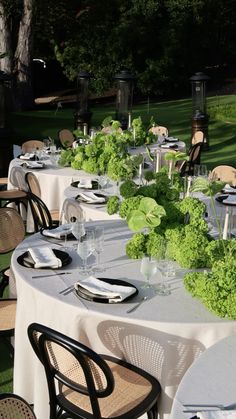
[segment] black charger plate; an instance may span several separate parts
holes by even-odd
[[[235,202],[223,202],[228,198],[229,194],[226,195],[222,195],[218,196],[215,198],[218,202],[223,204],[227,206],[236,206],[236,199]]]
[[[88,188],[84,188],[82,184],[81,189],[90,190],[97,190],[99,186],[98,181],[96,181],[92,180],[92,187]],[[71,185],[71,186],[76,188],[80,188],[79,183],[80,185],[80,181],[74,181],[76,182],[72,182]]]
[[[28,251],[25,252],[17,258],[17,262],[22,266],[30,268],[34,268],[34,262]],[[56,249],[52,249],[56,257],[60,259],[62,263],[62,266],[66,266],[70,264],[72,260],[71,256],[67,253],[63,251]],[[42,269],[49,269],[46,267],[44,268],[39,268]]]
[[[57,242],[64,241],[65,239],[65,236],[61,236],[60,238],[55,237],[46,235],[45,233],[44,235],[44,229],[42,229],[41,228],[40,233],[45,239],[45,240],[53,242],[52,243],[56,241]],[[75,236],[71,233],[70,234],[66,236],[66,239],[69,240],[76,240]]]
[[[122,280],[117,279],[105,278],[96,278],[101,280],[110,284],[125,286],[134,288],[134,290],[135,290],[133,294],[128,296],[128,297],[121,302],[119,301],[109,301],[109,299],[105,297],[97,296],[99,295],[94,294],[80,286],[76,289],[76,293],[82,298],[86,300],[95,302],[99,303],[112,304],[122,303],[132,298],[138,294],[138,290],[134,285]]]

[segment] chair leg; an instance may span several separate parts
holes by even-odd
[[[158,415],[158,406],[157,401],[147,413],[148,419],[157,419]]]
[[[9,351],[10,358],[13,359],[14,359],[14,348],[11,343],[8,339],[7,337],[3,337],[3,339],[2,340],[5,345]]]

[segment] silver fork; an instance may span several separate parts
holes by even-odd
[[[141,304],[149,298],[146,296],[145,296],[140,300],[142,301],[140,301],[135,305],[131,308],[126,311],[128,313],[134,312],[138,307],[140,307]]]

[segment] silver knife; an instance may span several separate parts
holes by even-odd
[[[57,272],[59,273],[50,274],[40,275],[32,276],[32,278],[43,278],[47,277],[56,276],[66,275],[66,274],[68,275],[72,273],[73,272]]]

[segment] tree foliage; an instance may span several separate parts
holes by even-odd
[[[61,65],[64,73],[69,80],[75,81],[79,70],[91,71],[95,76],[90,85],[93,90],[100,92],[114,84],[113,75],[122,68],[127,67],[137,76],[137,89],[146,94],[168,95],[181,92],[189,87],[186,81],[195,72],[201,70],[218,69],[235,64],[236,52],[236,33],[235,29],[236,11],[234,0],[98,0],[57,0],[0,0],[0,14],[10,37],[10,45],[8,49],[11,71],[15,68],[17,55],[15,54],[19,40],[19,29],[25,15],[25,4],[33,6],[33,44],[29,43],[29,60],[34,56],[49,60],[56,59]],[[3,39],[9,44],[3,24],[0,46],[0,52],[5,52]]]

